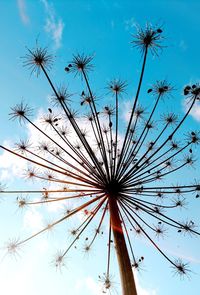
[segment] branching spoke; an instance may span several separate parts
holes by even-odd
[[[140,229],[142,232],[148,239],[152,244],[163,256],[164,257],[173,265],[176,267],[176,264],[163,252],[153,240],[147,233],[143,228],[130,213],[126,208],[124,205],[122,205],[124,213],[126,212],[128,214],[126,215],[128,219],[129,219],[130,224],[132,224],[131,220],[128,217],[129,216]]]
[[[133,106],[131,113],[131,114],[128,125],[125,136],[124,141],[122,146],[122,150],[121,153],[117,167],[117,171],[116,173],[118,176],[120,165],[124,159],[123,160],[123,155],[125,148],[127,140],[130,130],[131,127],[134,114],[138,99],[139,98],[140,90],[142,83],[144,73],[147,57],[148,49],[148,45],[145,49],[144,58],[143,62],[142,69],[139,82],[137,91]]]
[[[89,201],[78,207],[74,209],[68,214],[60,219],[51,224],[51,228],[59,224],[64,221],[78,212],[79,212],[93,203],[101,199],[105,195],[101,195],[99,196],[98,196],[92,200]],[[46,227],[34,234],[27,238],[23,240],[18,243],[18,246],[25,243],[26,242],[43,233],[50,229],[48,225],[47,227]]]
[[[105,198],[92,210],[93,214],[89,215],[81,224],[75,231],[79,233],[77,235],[76,237],[65,251],[63,252],[62,257],[64,257],[68,252],[74,244],[80,237],[84,231],[93,219],[102,206],[106,199]]]

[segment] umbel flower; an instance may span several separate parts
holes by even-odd
[[[179,118],[174,112],[160,114],[159,104],[167,96],[171,96],[174,88],[171,84],[165,80],[154,83],[151,89],[146,89],[146,97],[154,101],[152,108],[147,110],[141,104],[139,99],[146,66],[147,57],[149,53],[158,54],[158,49],[162,49],[162,30],[148,24],[145,29],[139,29],[132,43],[142,51],[143,61],[137,89],[130,112],[129,120],[123,135],[122,131],[119,99],[125,92],[127,83],[119,79],[112,80],[107,87],[114,98],[114,106],[106,104],[103,109],[99,109],[89,79],[89,72],[93,69],[91,56],[83,54],[74,55],[72,60],[65,68],[66,74],[74,73],[77,79],[80,75],[85,84],[85,88],[80,95],[80,107],[87,112],[79,118],[77,112],[71,109],[70,105],[72,97],[64,86],[57,88],[54,84],[49,74],[49,68],[52,62],[52,57],[47,50],[39,47],[29,50],[25,58],[24,65],[37,74],[43,73],[52,91],[52,105],[42,119],[42,126],[31,119],[32,111],[26,104],[21,103],[12,108],[11,115],[12,120],[18,118],[21,123],[25,122],[29,124],[36,130],[41,140],[36,147],[27,140],[21,140],[13,150],[5,146],[0,146],[4,150],[27,161],[30,165],[26,173],[27,178],[36,179],[49,183],[45,188],[30,191],[26,189],[18,191],[8,191],[2,186],[0,190],[0,194],[21,194],[17,198],[18,207],[22,208],[39,204],[45,204],[69,201],[72,206],[67,208],[62,216],[34,234],[23,239],[8,240],[7,251],[16,253],[19,247],[36,237],[82,212],[83,216],[78,226],[70,230],[72,241],[63,251],[59,250],[54,258],[54,266],[59,267],[65,266],[65,259],[68,253],[84,235],[87,229],[94,223],[96,228],[94,234],[89,236],[85,239],[84,249],[86,253],[94,246],[97,239],[101,234],[106,234],[102,229],[106,223],[107,232],[107,265],[103,273],[99,278],[103,283],[103,293],[108,292],[113,285],[111,272],[111,253],[114,249],[118,259],[121,281],[122,295],[137,295],[134,279],[133,268],[140,269],[144,256],[138,257],[133,248],[134,233],[143,235],[172,267],[174,271],[182,276],[187,275],[189,271],[188,263],[179,259],[170,257],[159,245],[157,238],[164,235],[170,229],[180,234],[200,235],[194,222],[189,219],[185,221],[174,218],[172,212],[186,206],[187,196],[194,193],[198,199],[200,188],[200,183],[193,180],[179,184],[170,182],[170,175],[175,180],[179,173],[196,161],[193,154],[196,147],[200,141],[199,131],[191,131],[185,132],[184,124],[196,101],[200,99],[200,84],[188,85],[184,88],[184,94],[189,103],[186,113]],[[41,200],[35,200],[35,194],[41,194]],[[58,105],[60,109],[59,115],[56,115]],[[155,122],[160,115],[159,124]],[[52,108],[56,106],[56,111]],[[83,126],[87,126],[86,131]]]

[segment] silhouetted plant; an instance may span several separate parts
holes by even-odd
[[[184,88],[184,94],[188,101],[186,112],[180,120],[174,112],[163,113],[156,130],[155,115],[161,100],[171,95],[175,88],[166,80],[158,81],[147,91],[147,95],[153,95],[155,102],[149,113],[140,104],[139,97],[148,54],[158,55],[158,51],[162,49],[162,29],[147,25],[145,29],[139,29],[132,41],[133,45],[141,50],[143,61],[138,86],[131,110],[127,128],[123,137],[119,118],[120,112],[119,99],[125,92],[127,83],[119,79],[115,79],[108,83],[107,87],[114,97],[114,106],[106,105],[103,110],[99,110],[89,80],[89,73],[93,68],[91,63],[93,58],[84,54],[74,55],[72,61],[64,68],[67,74],[72,73],[82,78],[85,83],[85,88],[80,95],[80,105],[86,107],[87,111],[80,119],[77,112],[72,110],[70,106],[72,96],[63,85],[59,88],[54,85],[48,71],[52,67],[53,56],[44,48],[29,49],[24,61],[24,65],[29,67],[31,73],[44,74],[53,92],[52,99],[53,106],[62,108],[59,116],[55,114],[52,108],[48,108],[48,113],[42,117],[42,122],[50,128],[45,128],[31,119],[32,111],[26,104],[21,103],[12,108],[11,119],[18,119],[21,124],[26,122],[36,129],[43,139],[36,148],[28,141],[21,140],[13,150],[1,145],[2,149],[34,165],[26,171],[27,178],[44,180],[50,183],[50,187],[31,191],[24,190],[16,191],[9,191],[2,187],[0,193],[21,194],[17,199],[19,208],[70,200],[74,200],[75,207],[66,209],[63,216],[59,219],[49,224],[38,232],[22,240],[14,239],[9,241],[7,245],[8,252],[16,252],[20,246],[78,213],[83,211],[84,217],[79,226],[70,230],[73,240],[64,251],[59,251],[54,258],[55,267],[62,267],[65,263],[65,257],[69,251],[81,237],[91,222],[96,221],[96,229],[94,235],[85,239],[84,249],[87,253],[92,247],[98,236],[102,234],[102,227],[105,222],[109,226],[108,235],[107,267],[105,273],[98,278],[103,282],[103,293],[109,291],[113,284],[110,275],[110,258],[113,238],[119,265],[123,295],[137,295],[132,268],[139,269],[145,257],[136,258],[132,245],[133,232],[143,235],[160,253],[171,265],[176,272],[181,275],[188,275],[189,270],[187,262],[178,259],[172,260],[165,251],[160,248],[155,238],[164,235],[168,227],[180,233],[200,235],[193,220],[179,221],[170,216],[169,210],[175,210],[186,205],[186,195],[192,193],[199,197],[200,183],[194,180],[192,184],[169,184],[168,175],[173,175],[185,167],[193,165],[194,161],[193,148],[200,143],[200,136],[198,131],[189,131],[184,138],[180,137],[175,138],[189,114],[196,101],[200,99],[200,84],[188,85]],[[31,196],[39,193],[43,195],[40,201],[31,200]],[[76,200],[80,200],[81,204],[77,205]],[[161,179],[164,183],[158,184]],[[86,130],[81,128],[86,125]],[[23,196],[29,194],[28,198]]]

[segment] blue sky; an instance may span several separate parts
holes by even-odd
[[[95,67],[90,79],[96,92],[100,94],[99,105],[101,107],[101,95],[106,93],[105,86],[108,81],[116,76],[128,81],[128,88],[127,93],[121,103],[124,108],[134,95],[136,88],[142,60],[140,54],[130,43],[138,25],[144,26],[147,21],[162,27],[166,38],[164,42],[166,46],[158,57],[150,57],[147,64],[147,69],[144,80],[144,89],[141,96],[145,96],[146,89],[157,80],[167,79],[175,85],[176,91],[175,96],[162,103],[162,109],[177,110],[182,116],[185,110],[181,90],[185,84],[199,81],[199,66],[198,61],[200,26],[199,12],[200,8],[200,1],[111,1],[96,0],[69,1],[25,0],[11,1],[1,0],[0,5],[1,14],[0,23],[1,30],[0,39],[0,60],[1,68],[0,83],[1,87],[0,134],[0,141],[9,144],[13,143],[30,131],[25,131],[23,126],[9,120],[10,107],[23,100],[32,106],[35,110],[35,114],[48,106],[48,98],[51,93],[44,77],[31,76],[27,68],[23,67],[23,57],[26,53],[26,46],[33,48],[37,39],[40,44],[49,48],[56,57],[51,73],[52,78],[57,86],[65,82],[69,86],[72,93],[78,93],[82,88],[81,80],[70,76],[66,76],[64,69],[74,53],[83,52],[93,54]],[[19,294],[39,295],[46,294],[52,295],[56,293],[62,295],[70,294],[98,295],[98,275],[105,271],[105,240],[99,241],[89,257],[85,257],[82,250],[72,252],[67,262],[67,267],[61,273],[56,271],[51,265],[52,255],[61,243],[69,241],[67,225],[46,236],[43,236],[27,245],[22,251],[19,258],[15,259],[8,257],[3,258],[0,265],[0,285],[1,291],[4,295]],[[191,262],[192,271],[190,279],[181,280],[172,273],[170,267],[150,245],[143,239],[135,238],[135,250],[144,253],[145,259],[144,270],[136,276],[140,295],[146,295],[187,294],[198,295],[200,269],[199,238],[183,237],[178,239],[169,232],[166,238],[160,242],[164,249],[170,254],[175,256],[180,255]],[[39,228],[41,223],[57,215],[58,211],[52,208],[17,212],[14,196],[4,198],[0,205],[1,224],[0,229],[2,256],[4,252],[3,246],[5,241],[13,237],[17,237],[24,232],[29,233]],[[0,153],[0,180],[9,183],[10,188],[21,187],[24,183],[29,187],[33,185],[21,179],[17,179],[20,169],[24,168],[23,164],[12,158],[8,158]],[[198,129],[200,121],[200,105],[196,104],[192,114],[187,122],[186,127]],[[198,222],[199,212],[193,197],[190,204],[188,212],[183,212],[186,217],[194,216]],[[190,178],[199,177],[198,162],[195,169],[189,171]],[[119,290],[119,280],[117,271],[114,271],[115,288]],[[112,257],[113,269],[116,269],[116,259]],[[79,105],[74,101],[75,108]],[[74,224],[69,223],[69,227]]]

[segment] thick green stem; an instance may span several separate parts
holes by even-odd
[[[136,287],[130,260],[127,248],[120,218],[119,213],[119,211],[116,198],[111,196],[109,198],[109,208],[111,220],[111,223],[114,239],[116,251],[119,267],[121,280],[122,290],[122,295],[137,295]]]

